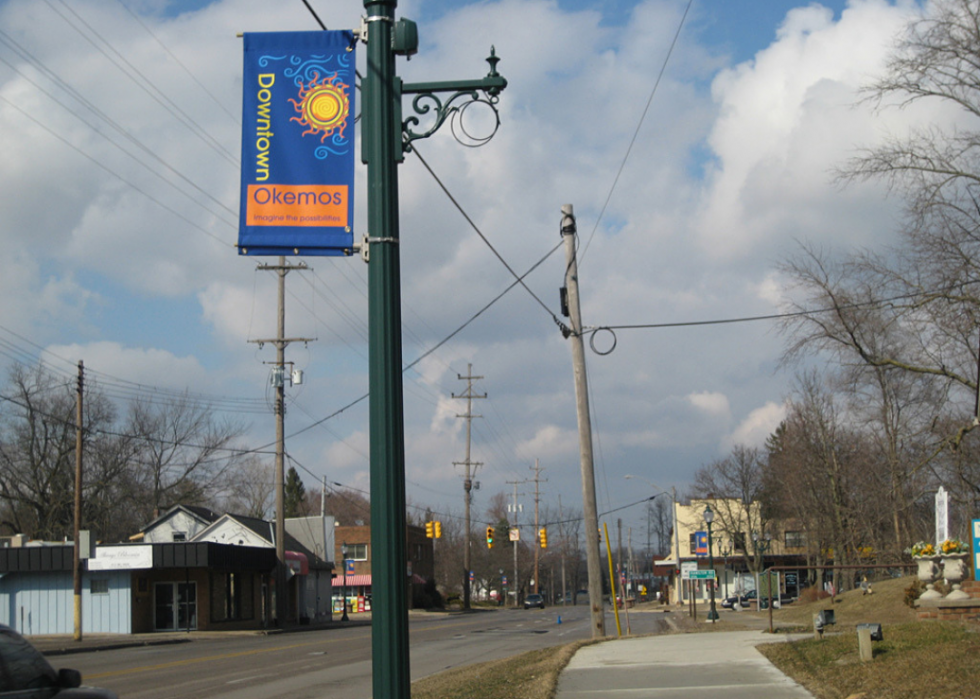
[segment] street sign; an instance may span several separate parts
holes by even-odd
[[[980,580],[980,519],[974,519],[972,522],[972,531],[974,562],[974,580]]]
[[[520,541],[520,531],[518,527],[511,527],[509,530],[509,540],[513,542]]]
[[[688,579],[695,580],[711,580],[715,579],[715,570],[694,570],[689,573]]]

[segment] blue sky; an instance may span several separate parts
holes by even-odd
[[[673,0],[608,3],[507,0],[474,3],[403,1],[398,13],[418,21],[423,51],[397,68],[407,81],[481,77],[491,43],[510,85],[500,98],[501,129],[483,149],[462,148],[445,128],[417,148],[499,253],[522,273],[557,245],[560,205],[575,204],[584,255],[581,278],[585,323],[600,326],[727,318],[776,312],[790,293],[776,265],[805,241],[829,249],[886,245],[895,239],[902,205],[873,183],[841,189],[832,183],[832,169],[859,148],[913,125],[957,118],[935,107],[874,113],[856,105],[856,90],[874,76],[915,3],[866,0],[812,4],[767,0],[695,0],[646,117],[640,121],[687,3]],[[0,312],[0,337],[9,344],[5,364],[37,356],[68,377],[80,358],[97,375],[241,401],[266,398],[272,349],[248,341],[274,334],[275,277],[236,253],[242,31],[314,30],[317,26],[301,2],[6,1],[0,4],[0,139],[3,150],[0,290],[9,301]],[[484,462],[474,505],[478,511],[511,480],[529,478],[535,458],[546,470],[545,503],[573,508],[580,491],[570,350],[546,311],[517,288],[405,376],[408,497],[414,505],[460,511],[464,429],[459,376],[471,362],[484,400],[474,427],[473,459]],[[598,450],[600,510],[613,509],[645,495],[626,473],[684,492],[696,467],[725,455],[734,443],[761,444],[780,419],[794,372],[779,366],[784,340],[766,323],[690,329],[619,331],[614,353],[588,356]],[[512,279],[413,155],[399,168],[405,362],[411,362],[456,330],[509,284]],[[339,410],[366,393],[366,269],[360,259],[310,258],[311,272],[287,277],[287,335],[318,338],[286,353],[306,374],[305,385],[290,390],[287,435]],[[286,443],[309,486],[322,478],[367,490],[367,409],[363,402]],[[527,280],[536,294],[555,312],[564,261],[552,254]],[[352,27],[364,9],[360,2],[313,2],[328,27]],[[247,414],[250,446],[272,441],[272,412]],[[354,235],[364,232],[364,168],[358,163]]]

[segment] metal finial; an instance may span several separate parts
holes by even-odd
[[[495,47],[491,45],[491,49],[490,56],[486,60],[490,65],[490,71],[487,77],[496,77],[499,75],[496,68],[497,64],[500,60],[495,53]]]

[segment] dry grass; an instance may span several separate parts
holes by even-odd
[[[412,683],[412,699],[504,699],[550,699],[555,695],[559,676],[577,650],[594,641],[580,641],[571,644],[533,651],[509,658],[482,663],[440,673]]]
[[[812,629],[812,615],[822,609],[834,609],[836,623],[822,638],[762,645],[758,648],[782,671],[807,688],[817,699],[846,699],[855,695],[865,699],[980,699],[980,633],[976,626],[916,621],[914,611],[903,603],[905,590],[913,583],[913,577],[875,583],[873,595],[862,595],[860,590],[806,604],[798,602],[773,611],[773,620],[778,628],[799,630]],[[412,699],[553,699],[560,674],[579,648],[596,641],[582,641],[445,672],[412,683]],[[731,631],[752,622],[755,628],[768,625],[768,611],[739,613],[716,625],[682,623],[690,631]],[[884,640],[874,644],[874,661],[865,663],[859,661],[855,624],[867,622],[882,623]]]
[[[913,622],[883,628],[883,641],[874,643],[874,661],[859,662],[857,633],[842,633],[824,638],[760,646],[759,650],[782,671],[804,686],[819,699],[844,699],[858,694],[864,699],[966,699],[980,697],[980,636],[963,625],[940,622]]]
[[[802,605],[794,604],[773,612],[775,621],[812,628],[812,615],[822,608],[835,610],[836,626],[829,629],[822,640],[811,639],[760,646],[760,650],[782,671],[804,686],[819,699],[845,699],[855,695],[867,699],[972,699],[980,698],[980,634],[975,626],[946,623],[915,621],[915,612],[903,603],[904,592],[914,581],[911,577],[875,583],[873,595],[863,595],[858,590],[839,595],[836,602],[826,599]],[[882,623],[884,641],[874,643],[873,662],[860,663],[855,625],[864,622]]]

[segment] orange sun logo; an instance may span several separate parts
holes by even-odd
[[[339,74],[335,73],[318,81],[318,75],[306,85],[300,85],[299,100],[289,99],[301,116],[291,117],[289,121],[295,121],[309,128],[301,135],[322,133],[321,143],[335,131],[339,129],[338,137],[343,138],[350,106],[348,94],[344,91],[350,87],[342,82],[334,82]]]

